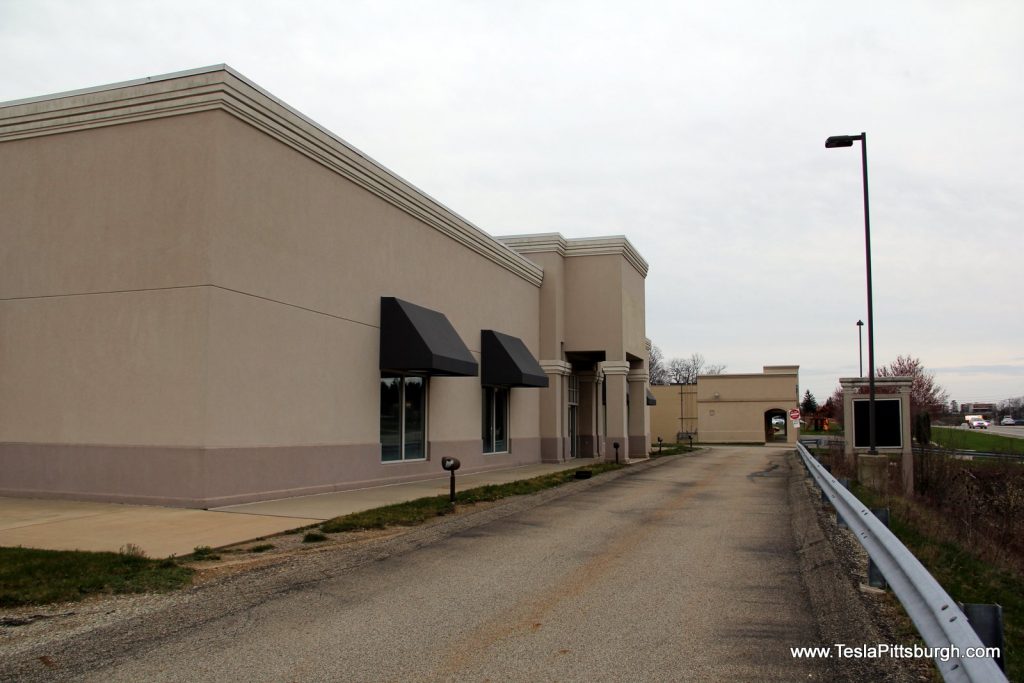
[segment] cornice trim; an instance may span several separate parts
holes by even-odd
[[[219,65],[160,76],[0,104],[0,142],[23,139],[214,110],[223,111],[249,124],[347,179],[537,287],[543,280],[543,269],[438,202],[326,129],[275,98],[227,66]]]
[[[588,238],[567,239],[559,233],[538,233],[536,234],[502,236],[495,238],[521,254],[548,252],[554,252],[565,258],[607,255],[615,255],[623,257],[641,276],[646,278],[650,266],[625,236],[618,235]]]
[[[629,374],[630,370],[630,365],[628,361],[604,361],[599,364],[602,371],[605,375],[620,375],[625,376]]]
[[[572,368],[570,363],[559,360],[540,360],[539,363],[543,371],[547,374],[561,375],[566,376],[572,374]]]

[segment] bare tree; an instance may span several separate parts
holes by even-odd
[[[652,344],[649,356],[649,363],[648,367],[649,375],[649,383],[652,385],[665,385],[670,383],[670,376],[668,368],[665,365],[663,353],[660,348]]]
[[[694,353],[688,358],[673,358],[668,365],[668,373],[673,383],[686,384],[695,384],[699,375],[711,375],[722,374],[727,366],[723,364],[708,364],[700,353]]]
[[[1005,400],[998,403],[997,410],[1000,414],[1008,415],[1016,419],[1024,417],[1024,396],[1020,397],[1016,397]]]

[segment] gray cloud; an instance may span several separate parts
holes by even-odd
[[[956,395],[1023,394],[1017,372],[964,373],[955,368],[1006,364],[1023,338],[1020,216],[1024,215],[1024,78],[1024,3],[863,2],[853,14],[844,6],[818,2],[546,2],[490,3],[385,1],[341,3],[18,1],[0,2],[0,101],[225,62],[494,235],[557,230],[569,236],[624,232],[648,260],[648,334],[670,356],[698,351],[735,371],[758,370],[763,364],[801,363],[803,385],[822,397],[857,366],[856,319],[866,319],[859,149],[824,150],[825,136],[869,131],[878,364],[903,353],[920,357]]]

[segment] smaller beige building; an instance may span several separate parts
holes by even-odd
[[[694,434],[694,438],[702,443],[759,443],[778,442],[796,444],[798,429],[788,415],[790,410],[799,407],[798,365],[764,366],[762,373],[701,375],[695,385],[672,385],[651,387],[658,404],[651,407],[651,436],[655,442],[659,436],[666,442],[675,442],[679,434]]]

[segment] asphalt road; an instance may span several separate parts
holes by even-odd
[[[429,545],[280,593],[252,608],[169,634],[110,667],[93,668],[83,681],[791,681],[823,680],[825,674],[815,663],[790,657],[789,646],[817,645],[817,626],[801,582],[787,506],[787,467],[782,449],[725,447],[653,467],[442,539]]]
[[[1024,438],[1024,426],[1002,426],[994,424],[985,431],[1000,435],[1018,438]]]

